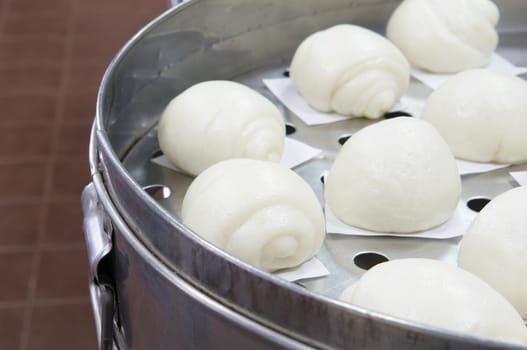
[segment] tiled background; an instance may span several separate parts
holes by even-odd
[[[96,93],[102,73],[114,54],[135,31],[166,9],[167,0],[0,0],[0,319],[0,350],[96,349],[96,339],[87,288],[87,263],[81,227],[80,191],[89,180],[87,153],[89,129],[93,119]]]

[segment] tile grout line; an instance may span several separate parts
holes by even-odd
[[[62,298],[46,298],[40,299],[33,304],[33,306],[53,306],[76,305],[82,305],[86,304],[91,305],[91,301],[84,297],[70,297],[66,299]],[[4,301],[0,302],[0,311],[4,309],[24,307],[27,303],[24,301],[17,300],[15,301]]]
[[[0,199],[0,206],[4,205],[13,204],[38,204],[42,202],[41,196],[26,195],[24,196],[8,197],[4,197]],[[69,202],[74,201],[79,202],[79,196],[74,196],[66,194],[58,195],[54,196],[54,202]]]
[[[49,298],[41,299],[35,302],[32,306],[54,306],[77,305],[91,305],[90,300],[84,297],[71,297],[66,299],[60,298]],[[0,311],[7,309],[16,308],[20,308],[25,307],[27,303],[24,301],[17,300],[13,301],[0,301]]]
[[[48,244],[42,244],[41,246],[44,250],[48,251],[59,252],[70,250],[74,250],[86,248],[85,247],[84,243],[50,243]],[[33,245],[14,245],[12,246],[0,247],[0,254],[25,253],[35,253],[40,249]]]
[[[21,163],[23,164],[27,162],[39,162],[37,163],[47,162],[49,159],[49,155],[23,155],[15,157],[11,156],[0,156],[0,165],[11,164],[17,164]],[[78,160],[78,155],[61,155],[55,154],[55,160],[64,161]],[[28,127],[26,126],[13,126],[15,127],[8,126],[7,129],[16,129],[18,128],[23,129]],[[54,120],[51,122],[54,123],[58,121]],[[0,126],[0,127],[1,130],[4,127]]]
[[[29,346],[33,309],[35,305],[36,293],[40,269],[39,269],[42,258],[43,243],[45,234],[48,210],[47,206],[52,193],[54,169],[54,164],[57,157],[60,131],[60,126],[64,117],[64,103],[66,91],[69,79],[69,74],[72,58],[72,51],[75,34],[75,25],[78,13],[79,0],[71,2],[67,27],[67,34],[64,46],[64,55],[62,63],[62,68],[60,72],[60,83],[56,99],[55,116],[52,123],[50,152],[44,172],[44,192],[42,198],[42,205],[40,211],[37,235],[36,250],[34,254],[32,263],[23,321],[19,345],[19,350],[27,350]]]

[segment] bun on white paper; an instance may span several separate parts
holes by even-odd
[[[387,37],[399,47],[414,66],[429,71],[439,73],[454,73],[467,69],[485,66],[490,61],[490,57],[498,44],[498,36],[495,27],[499,19],[499,10],[493,2],[488,0],[404,0],[393,13],[387,25]]]
[[[493,162],[509,164],[523,163],[527,161],[527,82],[515,76],[484,69],[476,69],[460,73],[450,78],[429,96],[422,113],[423,119],[433,124],[449,145],[457,158],[480,162]]]
[[[263,270],[270,271],[297,266],[313,257],[318,252],[325,236],[325,228],[323,212],[318,200],[311,188],[303,179],[291,170],[277,163],[248,159],[233,159],[217,163],[200,174],[192,183],[183,199],[182,210],[182,222],[198,234],[220,248],[240,259]]]
[[[259,93],[243,85],[232,81],[207,81],[192,86],[173,99],[164,110],[159,123],[158,136],[160,146],[165,155],[174,165],[195,176],[208,167],[222,160],[234,158],[249,158],[274,161],[280,161],[283,152],[285,136],[285,122],[276,106]]]
[[[458,259],[459,266],[473,273],[488,283],[508,299],[525,320],[527,317],[527,217],[526,213],[527,203],[527,187],[520,187],[508,191],[498,196],[488,203],[476,217],[461,241]]]
[[[455,160],[446,143],[431,125],[421,120],[403,117],[378,122],[360,130],[344,144],[327,176],[325,183],[325,196],[327,204],[337,218],[349,225],[373,231],[400,233],[413,233],[437,226],[449,219],[457,205],[461,190],[460,178]]]
[[[370,310],[407,320],[462,333],[516,343],[527,344],[527,328],[519,314],[506,299],[482,280],[470,273],[454,266],[436,260],[410,258],[386,262],[375,266],[364,274],[359,281],[351,286],[352,290],[343,294],[342,300]]]
[[[391,108],[407,90],[409,79],[409,63],[399,49],[388,40],[375,32],[359,26],[342,24],[334,26],[310,35],[300,44],[295,53],[290,68],[290,76],[297,90],[312,107],[323,112],[335,112],[344,115],[374,119],[378,118]]]

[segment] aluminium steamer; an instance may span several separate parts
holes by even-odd
[[[379,251],[392,258],[416,255],[446,260],[454,257],[459,239],[443,242],[399,241],[396,247],[390,247],[393,238],[377,239],[328,237],[320,256],[332,273],[328,279],[289,283],[232,258],[186,229],[178,220],[181,199],[192,179],[152,164],[150,160],[158,151],[156,128],[160,113],[171,98],[196,82],[215,79],[230,79],[242,82],[272,98],[261,82],[262,77],[280,77],[286,69],[294,51],[302,39],[314,31],[339,23],[350,22],[383,32],[385,24],[398,1],[368,0],[190,0],[170,10],[149,24],[129,41],[111,63],[101,83],[90,145],[90,166],[92,181],[83,192],[84,228],[90,266],[90,288],[101,349],[289,349],[526,349],[520,347],[406,322],[345,304],[335,299],[345,284],[357,279],[363,271],[347,264],[349,257],[366,250]],[[320,174],[329,167],[339,147],[337,140],[346,132],[352,132],[368,124],[365,120],[347,121],[309,129],[281,106],[288,123],[295,125],[297,131],[291,136],[323,149],[325,155],[294,169],[322,196]],[[499,52],[514,63],[526,66],[527,1],[496,0],[501,12]],[[465,178],[463,198],[479,195],[492,197],[512,187],[506,170]]]

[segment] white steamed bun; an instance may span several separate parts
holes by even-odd
[[[527,161],[527,82],[520,78],[515,76],[484,69],[474,69],[457,74],[450,78],[429,96],[424,107],[422,114],[423,119],[434,125],[449,145],[456,157],[476,162],[521,163]]]
[[[387,27],[387,37],[398,46],[414,66],[436,73],[453,73],[472,68],[482,67],[488,63],[491,55],[497,46],[498,36],[495,27],[499,19],[499,11],[495,4],[488,0],[404,0],[394,12],[389,20]]]
[[[210,166],[222,160],[240,157],[274,161],[280,161],[283,152],[285,136],[285,123],[277,107],[259,93],[241,84],[230,81],[207,81],[192,86],[173,99],[164,110],[159,123],[158,136],[160,146],[165,155],[174,165],[191,174],[196,175]]]
[[[344,145],[337,156],[325,182],[325,196],[327,205],[340,220],[350,225],[373,231],[400,233],[410,233],[425,230],[443,223],[450,217],[457,205],[461,190],[461,183],[456,163],[447,145],[434,128],[425,121],[403,117],[379,122],[362,129],[351,137]]]
[[[459,266],[473,273],[488,283],[508,299],[519,312],[523,318],[527,319],[527,217],[526,213],[527,203],[527,187],[520,187],[508,191],[498,196],[488,203],[476,217],[461,242],[458,259]]]
[[[395,104],[407,89],[409,81],[409,63],[399,49],[388,40],[375,32],[359,26],[342,24],[315,33],[306,38],[296,50],[290,68],[290,75],[298,91],[312,107],[323,112],[329,112],[333,111],[345,115],[375,119],[380,117]]]
[[[303,179],[291,170],[273,162],[248,159],[232,159],[218,163],[204,171],[193,181],[184,198],[182,208],[182,222],[198,234],[223,250],[252,265],[267,271],[297,266],[313,257],[321,247],[325,234],[324,219],[322,209],[313,191]]]
[[[487,284],[472,274],[454,266],[436,260],[410,258],[386,262],[375,266],[364,274],[358,282],[351,286],[352,290],[343,292],[342,300],[360,307],[403,319],[462,333],[516,343],[527,344],[527,330],[519,314],[506,299]]]

